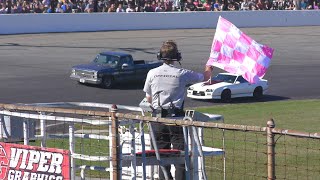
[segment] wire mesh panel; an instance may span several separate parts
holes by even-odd
[[[276,178],[279,179],[319,179],[320,175],[320,139],[297,137],[286,135],[276,135],[276,152],[275,156],[276,160]]]
[[[235,131],[233,130],[225,130],[213,128],[205,128],[204,133],[204,145],[212,147],[220,148],[224,150],[225,154],[221,156],[206,157],[206,171],[208,175],[208,179],[264,179],[267,177],[266,160],[266,141],[264,133],[258,132]]]
[[[185,179],[286,179],[318,179],[320,175],[320,137],[318,133],[313,134],[288,130],[275,129],[273,121],[268,121],[268,127],[248,126],[210,122],[203,119],[209,116],[192,111],[184,118],[155,118],[138,114],[119,112],[115,106],[108,110],[92,110],[65,108],[55,108],[9,105],[0,105],[0,112],[0,155],[2,166],[7,166],[8,172],[0,174],[5,179],[12,179],[27,176],[38,177],[55,175],[67,180],[91,178],[102,179],[156,179],[163,176],[168,178],[179,176],[179,170],[185,170]],[[198,116],[198,120],[191,118]]]

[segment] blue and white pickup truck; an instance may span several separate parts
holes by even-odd
[[[118,52],[102,52],[97,55],[93,61],[87,64],[84,64],[73,66],[70,78],[84,84],[84,83],[101,85],[104,88],[112,88],[116,83],[133,82],[144,82],[144,81],[149,70],[162,65],[162,62],[158,61],[149,62],[142,60],[134,60],[130,54]]]

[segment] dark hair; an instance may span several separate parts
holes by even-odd
[[[164,42],[163,41],[163,46],[165,44],[169,44],[173,46],[178,50],[178,48],[177,43],[173,40],[168,40]]]
[[[164,43],[161,48],[160,50],[161,56],[164,59],[170,60],[173,59],[177,59],[177,55],[178,51],[176,46],[170,43]]]

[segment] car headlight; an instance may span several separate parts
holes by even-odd
[[[206,92],[213,92],[213,89],[207,89]]]
[[[73,68],[71,74],[74,75],[76,75],[76,70],[74,69]]]
[[[195,88],[190,86],[188,89],[189,90],[193,90]]]
[[[93,76],[95,77],[93,78],[97,78],[98,77],[98,73],[99,72],[95,71]]]

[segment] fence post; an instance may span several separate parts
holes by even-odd
[[[46,131],[46,122],[42,117],[40,120],[40,127],[41,133],[40,131],[41,135],[40,133],[42,139],[41,140],[41,147],[46,147],[47,134]],[[44,112],[40,112],[40,115],[45,115],[45,114]]]
[[[70,167],[71,165],[70,172],[71,176],[70,180],[75,180],[75,174],[76,170],[75,166],[76,168],[75,159],[74,160],[73,156],[75,152],[75,140],[74,133],[75,129],[74,128],[74,123],[72,122],[70,123],[69,124],[69,148],[71,157],[70,158]]]
[[[29,119],[23,118],[23,133],[24,139],[23,137],[24,141],[24,145],[29,145]]]
[[[276,179],[275,174],[275,150],[274,133],[273,135],[272,130],[275,126],[274,120],[272,119],[267,122],[267,157],[268,161],[267,165],[268,173],[268,180],[274,180]]]
[[[4,135],[3,130],[4,132],[4,126],[3,128],[4,124],[4,115],[0,114],[0,141],[3,142],[4,142]]]
[[[118,118],[116,117],[117,107],[116,105],[112,105],[111,110],[110,108],[111,115],[112,125],[111,123],[112,139],[112,178],[114,180],[118,180],[121,178],[120,171],[121,173],[120,163],[121,159],[120,158],[120,140],[118,132]]]

